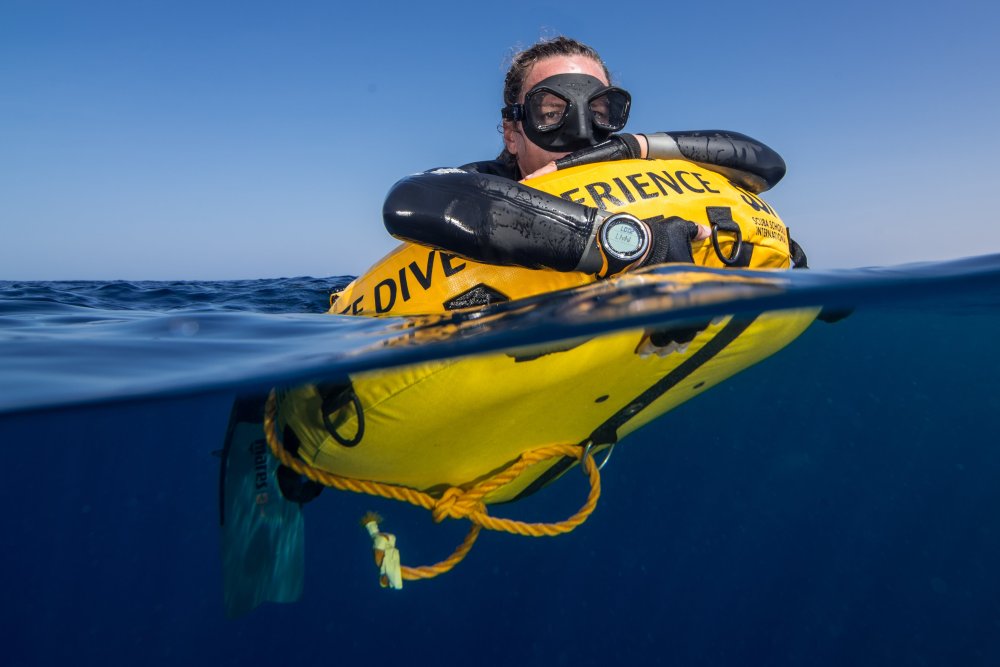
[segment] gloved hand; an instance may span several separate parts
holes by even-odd
[[[627,159],[637,159],[643,157],[641,147],[634,135],[625,133],[609,135],[608,139],[594,146],[580,149],[557,160],[553,163],[557,169],[564,169],[585,164],[590,164]]]
[[[712,325],[718,324],[722,320],[721,316],[700,322],[695,322],[685,326],[646,330],[634,352],[644,358],[652,354],[664,357],[674,352],[683,353],[687,351],[688,346],[695,337]]]
[[[662,220],[647,221],[653,235],[651,251],[641,266],[646,266],[671,262],[694,263],[691,242],[704,236],[704,227],[677,216],[673,216]],[[707,320],[684,327],[671,327],[646,331],[636,348],[636,353],[643,357],[655,354],[662,357],[674,352],[682,353],[686,351],[689,343],[701,332],[714,323],[714,320]]]
[[[646,220],[652,232],[652,244],[647,258],[642,262],[641,266],[647,266],[671,262],[694,263],[691,246],[691,242],[700,238],[708,230],[697,224],[677,216],[672,216],[662,220]]]
[[[577,150],[557,160],[548,163],[530,174],[524,176],[522,180],[527,180],[560,170],[582,165],[628,159],[638,159],[643,157],[643,151],[635,135],[625,133],[609,135],[608,139],[594,146]]]

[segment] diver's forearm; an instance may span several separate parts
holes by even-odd
[[[398,238],[442,249],[479,262],[527,267],[595,273],[601,269],[601,260],[588,250],[593,244],[595,226],[607,215],[598,210],[551,195],[504,178],[454,169],[442,169],[410,176],[400,181],[390,190],[383,208],[383,218],[388,232]]]

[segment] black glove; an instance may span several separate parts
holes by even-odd
[[[671,342],[683,344],[690,343],[699,333],[707,328],[711,324],[711,320],[707,320],[696,325],[676,328],[668,328],[648,331],[648,335],[651,343],[657,346],[664,346]]]
[[[715,319],[692,322],[685,326],[666,327],[657,329],[647,329],[634,351],[642,357],[646,357],[652,354],[663,357],[675,352],[682,353],[686,352],[689,344],[695,339],[695,337],[717,321]]]
[[[676,216],[660,220],[646,220],[652,232],[652,243],[650,251],[641,266],[646,266],[671,262],[694,263],[691,245],[691,241],[697,237],[698,231],[698,224]]]

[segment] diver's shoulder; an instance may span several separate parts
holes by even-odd
[[[520,180],[520,175],[516,166],[512,166],[500,159],[479,161],[466,164],[461,166],[461,170],[484,174],[494,175],[513,180]]]

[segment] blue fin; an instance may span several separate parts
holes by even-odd
[[[304,522],[300,503],[284,499],[278,485],[277,472],[279,464],[270,451],[264,438],[261,415],[263,399],[237,398],[231,417],[221,463],[220,486],[220,512],[225,612],[228,617],[235,618],[246,614],[264,602],[295,602],[301,597],[304,579]]]

